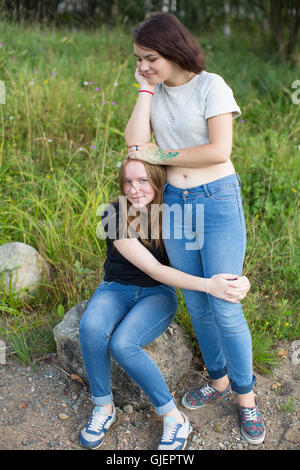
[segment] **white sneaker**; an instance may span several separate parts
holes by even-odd
[[[182,425],[177,421],[175,417],[169,416],[164,417],[163,424],[163,434],[159,445],[157,450],[183,450],[186,445],[188,437],[192,431],[192,428],[187,417],[182,412],[185,421]]]
[[[96,406],[93,411],[92,415],[86,427],[81,430],[79,441],[82,446],[88,449],[97,449],[102,445],[105,435],[107,431],[110,427],[116,420],[116,410],[113,404],[113,414],[108,414],[104,406]]]

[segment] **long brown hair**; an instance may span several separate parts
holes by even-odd
[[[147,227],[140,227],[140,241],[146,246],[155,246],[160,248],[164,253],[164,246],[162,238],[162,210],[164,186],[166,182],[166,170],[164,166],[160,165],[155,165],[142,161],[145,167],[146,172],[150,182],[153,187],[155,195],[153,201],[149,204],[147,218]],[[128,215],[131,204],[127,198],[120,198],[120,210],[122,210],[124,216],[123,219],[126,224],[126,233],[130,238],[130,234],[128,228],[135,217]],[[121,163],[119,174],[119,187],[120,195],[124,196],[124,187],[125,169],[128,163],[133,160],[127,159]],[[155,238],[151,239],[152,232],[155,232]]]
[[[149,49],[153,49],[165,58],[177,64],[187,71],[198,74],[205,70],[205,60],[203,50],[189,31],[180,21],[175,15],[159,12],[148,15],[143,22],[139,23],[132,36],[133,42],[142,47]]]

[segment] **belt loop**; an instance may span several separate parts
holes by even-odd
[[[207,186],[209,185],[205,184],[203,186],[204,192],[206,196],[206,197],[210,197],[210,195],[211,195],[209,190]]]

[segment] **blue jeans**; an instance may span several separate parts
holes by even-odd
[[[240,179],[234,174],[194,188],[181,189],[166,183],[164,195],[163,236],[166,249],[172,266],[189,274],[207,278],[219,273],[230,273],[241,276],[246,244],[246,234],[240,190]],[[240,304],[233,304],[201,292],[189,290],[182,290],[190,314],[192,323],[207,370],[212,379],[218,379],[228,374],[233,391],[243,395],[251,391],[255,382],[252,369],[252,350],[251,335]]]
[[[96,405],[104,405],[113,401],[110,383],[110,352],[125,372],[139,385],[155,406],[158,415],[162,415],[173,409],[177,405],[158,367],[142,347],[151,342],[163,333],[173,320],[177,307],[176,289],[163,285],[143,288],[138,286],[102,281],[89,303],[87,308],[82,317],[79,328],[82,356],[88,378],[93,400]]]

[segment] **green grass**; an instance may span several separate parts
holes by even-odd
[[[0,289],[0,332],[11,348],[23,362],[29,362],[34,355],[54,350],[53,328],[70,308],[82,300],[89,298],[102,278],[106,243],[96,237],[97,207],[113,198],[118,192],[118,164],[126,154],[123,131],[135,102],[137,91],[134,78],[135,63],[132,52],[130,34],[121,29],[109,31],[103,27],[91,34],[82,30],[75,31],[48,29],[33,25],[29,27],[10,25],[1,21],[0,78],[6,85],[6,105],[0,105],[0,202],[1,244],[13,241],[25,242],[35,247],[54,269],[55,277],[53,281],[40,286],[37,295],[22,302],[13,294]],[[300,337],[299,318],[299,167],[300,163],[299,106],[291,103],[292,82],[300,78],[297,68],[287,64],[279,64],[254,52],[240,32],[230,43],[214,33],[204,37],[202,42],[207,56],[208,70],[221,74],[233,89],[243,114],[234,124],[233,162],[243,182],[242,186],[248,241],[244,272],[250,278],[252,289],[242,304],[252,333],[255,365],[261,370],[270,371],[278,361],[276,346],[279,341],[288,341]],[[197,348],[186,307],[179,291],[179,307],[176,320],[183,325]]]

